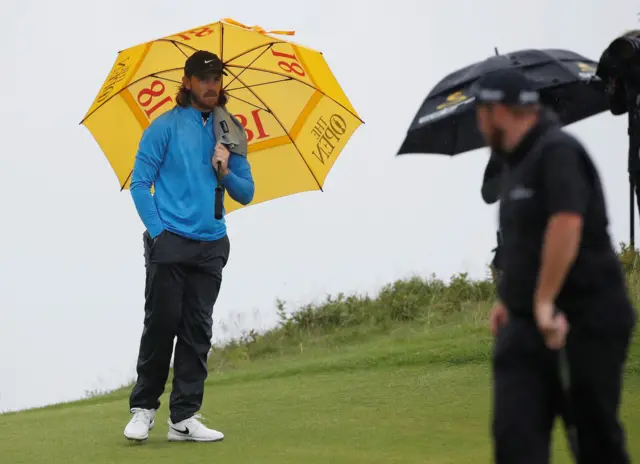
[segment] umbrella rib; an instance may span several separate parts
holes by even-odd
[[[275,81],[260,83],[256,84],[248,85],[245,87],[238,87],[231,89],[224,88],[228,92],[230,92],[238,90],[242,90],[246,88],[252,88],[262,86],[269,85],[277,83],[287,82],[293,80],[290,78],[285,78],[287,79],[283,79]]]
[[[156,74],[151,74],[151,75],[147,77],[153,77],[169,82],[177,84],[183,84],[181,83],[183,82],[172,79],[160,76],[159,76]]]
[[[256,105],[236,96],[229,94],[230,97],[240,101],[253,107],[267,112],[269,113],[273,113],[267,108],[264,108],[258,105]]]
[[[184,68],[182,66],[177,68],[172,68],[157,72],[152,73],[141,77],[131,82],[117,92],[112,95],[103,102],[92,111],[84,117],[80,123],[81,125],[98,110],[105,105],[112,99],[117,96],[123,91],[127,89],[137,83],[149,77],[153,77],[162,78],[156,74],[162,73],[180,70]]]
[[[131,169],[129,174],[122,185],[120,191],[122,192],[124,189],[127,183],[131,177],[133,172],[133,169]]]
[[[233,78],[224,88],[226,89],[228,85],[229,85],[239,78],[239,76],[243,73],[256,61],[261,57],[263,56],[265,52],[271,48],[271,46],[267,47],[255,58],[236,76],[235,74]]]
[[[178,46],[176,41],[170,41],[178,50],[179,51],[187,58],[188,58],[188,55]]]
[[[323,190],[322,186],[315,175],[307,161],[291,136],[277,116],[270,108],[268,111],[274,118],[283,130],[286,135],[289,139],[296,150],[309,170],[309,171],[316,182],[320,191],[324,191]],[[263,100],[251,89],[247,88],[254,96],[261,103],[266,107],[267,106]],[[239,78],[237,78],[240,83],[246,86],[243,81]],[[236,75],[230,71],[232,75]]]
[[[249,49],[235,56],[228,60],[225,64],[231,63],[231,62],[248,54],[263,47],[271,47],[275,44],[280,43],[287,43],[289,42],[280,41],[276,40],[276,41],[265,44],[260,45]]]
[[[264,69],[256,68],[252,68],[236,65],[226,65],[227,69],[232,67],[236,68],[249,69],[255,71],[267,73],[284,77],[288,77],[292,80],[300,83],[319,92],[324,96],[328,98],[341,107],[350,114],[361,122],[364,123],[361,118],[354,113],[332,97],[328,95],[321,90],[308,83],[294,77],[281,73],[274,71]]]
[[[224,67],[224,24],[220,22],[220,60],[223,64]]]
[[[199,50],[196,48],[183,42],[179,42],[175,40],[165,39],[167,38],[161,38],[163,39],[158,39],[153,42],[167,42],[171,43],[178,48],[181,53],[187,57],[188,57],[184,51],[179,48],[178,43],[194,51],[194,52]]]
[[[99,109],[107,103],[113,98],[118,95],[124,90],[140,81],[149,77],[159,77],[155,72],[136,79],[136,81],[131,82],[108,98],[102,103],[98,106],[90,113],[86,115],[80,123],[81,124],[87,120],[91,116]],[[187,44],[173,40],[165,39],[156,39],[154,42],[161,42],[170,43],[174,45],[185,57],[188,57],[184,51],[178,46],[178,43],[194,51],[197,51],[197,49]],[[183,67],[178,67],[176,68],[172,68],[161,71],[161,73],[175,71],[183,69]]]

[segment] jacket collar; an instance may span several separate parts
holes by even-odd
[[[191,119],[201,125],[203,124],[202,112],[198,110],[191,106],[186,107],[179,107],[178,105],[179,110],[183,116],[187,117],[187,118]],[[212,124],[214,116],[213,110],[206,123],[206,127],[210,127]]]

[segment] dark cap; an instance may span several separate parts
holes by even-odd
[[[209,73],[220,73],[225,75],[229,75],[224,70],[224,65],[218,56],[211,52],[204,50],[199,50],[194,53],[186,60],[184,68],[185,75],[188,77],[195,76],[202,76]]]
[[[473,85],[470,93],[475,97],[478,104],[487,103],[501,103],[508,106],[519,105],[530,105],[539,103],[541,97],[535,88],[535,84],[521,71],[512,68],[508,68],[492,72],[478,79]]]

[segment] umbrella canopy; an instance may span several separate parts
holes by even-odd
[[[455,155],[483,147],[485,143],[476,126],[474,98],[468,92],[477,79],[493,71],[507,67],[518,68],[537,84],[537,89],[541,94],[542,102],[557,111],[563,126],[607,110],[609,105],[604,88],[595,76],[596,62],[571,51],[555,49],[526,49],[503,55],[494,56],[463,68],[448,75],[438,83],[428,95],[410,126],[407,135],[397,154],[418,153]]]
[[[326,177],[348,140],[362,122],[320,52],[270,35],[294,35],[288,31],[267,31],[257,26],[249,27],[231,19],[221,21],[178,33],[132,47],[120,52],[109,74],[82,122],[92,134],[113,168],[122,189],[128,188],[138,146],[142,133],[154,119],[175,106],[175,97],[181,84],[186,58],[198,50],[207,50],[219,56],[223,62],[225,73],[223,87],[229,98],[227,108],[245,127],[248,140],[248,152],[256,187],[253,204],[304,191],[321,190]],[[240,204],[227,197],[224,204],[227,212],[242,208]]]

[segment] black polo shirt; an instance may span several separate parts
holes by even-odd
[[[553,113],[543,111],[539,121],[525,136],[514,150],[505,156],[506,167],[500,190],[500,227],[502,234],[502,254],[499,264],[503,272],[498,287],[499,296],[511,314],[529,318],[533,317],[533,302],[541,260],[544,235],[550,217],[557,213],[568,212],[580,214],[583,218],[583,233],[578,256],[567,277],[556,302],[557,306],[567,314],[570,323],[600,328],[625,328],[634,323],[634,311],[627,295],[625,276],[608,234],[608,223],[605,200],[598,173],[585,149],[576,139],[564,131]]]

